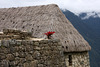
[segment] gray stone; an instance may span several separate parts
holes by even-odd
[[[2,60],[6,58],[5,54],[4,53],[0,53],[0,60]]]
[[[0,47],[1,45],[1,39],[0,41]]]
[[[25,57],[27,61],[32,61],[33,59],[33,57],[29,54],[27,55],[25,56],[27,57]]]
[[[29,63],[26,62],[26,64],[25,62],[23,66],[26,67],[30,67]]]
[[[15,46],[16,42],[16,40],[14,39],[10,40],[9,39],[9,44],[13,46]]]
[[[41,48],[36,46],[34,49],[36,50],[40,50]]]
[[[7,58],[6,59],[11,61],[15,59],[13,55],[11,54],[7,54],[6,56]]]
[[[39,46],[39,42],[34,42],[35,47],[36,46]]]
[[[16,47],[10,46],[12,47],[8,47],[10,48],[10,52],[13,53],[17,52],[18,50],[19,52],[19,46],[18,48]]]
[[[26,49],[24,45],[20,45],[22,46],[19,46],[19,51],[26,51]]]
[[[17,52],[12,54],[16,57],[20,56],[19,55],[19,53]]]
[[[19,57],[21,58],[25,58],[26,54],[23,52],[19,52]]]
[[[16,43],[16,45],[22,45],[21,40],[17,40]]]
[[[27,45],[25,46],[26,48],[25,47],[26,51],[31,52],[29,51],[33,51],[33,49],[32,45]]]
[[[37,67],[37,62],[39,61],[35,60],[30,62],[30,67]]]
[[[6,58],[5,55],[0,55],[0,60],[2,60]]]
[[[7,40],[2,40],[1,42],[1,46],[9,47],[9,41]]]
[[[89,57],[88,59],[85,58],[89,56],[88,53],[89,52],[76,52],[78,53],[74,52],[72,53],[67,53],[65,54],[66,66],[69,67],[71,67],[69,65],[69,61],[68,63],[69,59],[68,56],[71,55],[72,55],[72,67],[90,67],[89,61]]]
[[[32,56],[33,56],[33,58],[39,59],[41,54],[37,51],[35,51]]]
[[[24,58],[20,58],[18,61],[22,64],[26,62],[27,60]]]
[[[19,67],[23,67],[23,64],[21,63],[18,64]]]
[[[2,60],[0,64],[0,67],[9,67],[9,61],[7,60]]]
[[[1,46],[0,51],[0,53],[5,53],[6,54],[10,52],[10,50],[8,48]]]
[[[65,67],[64,61],[65,63],[64,57],[63,52],[60,45],[57,45],[59,44],[55,41],[51,40],[47,41],[49,40],[38,41],[22,40],[16,40],[16,45],[14,41],[9,41],[12,43],[9,43],[10,47],[9,48],[5,47],[2,47],[0,50],[0,65],[1,63],[1,61],[5,60],[5,59],[9,61],[10,66],[19,67]],[[84,60],[87,58],[82,57],[80,58],[84,58]],[[79,65],[78,63],[77,66]],[[87,57],[86,55],[85,57]],[[10,51],[7,51],[8,50]],[[1,67],[3,66],[0,66]]]
[[[13,61],[9,63],[11,64],[10,65],[15,67],[19,62],[20,61]]]
[[[38,67],[44,67],[43,64],[38,64]]]

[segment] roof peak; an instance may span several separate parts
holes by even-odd
[[[22,8],[33,7],[41,7],[46,6],[44,7],[49,6],[53,6],[58,7],[58,5],[56,4],[49,4],[45,5],[40,5],[30,6],[26,6],[14,7],[9,7],[11,8],[15,8],[13,9],[18,8]],[[10,9],[8,8],[0,8],[1,9]]]

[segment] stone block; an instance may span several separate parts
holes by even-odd
[[[19,51],[24,51],[25,52],[27,50],[26,47],[27,46],[21,45],[19,47]]]
[[[20,53],[16,52],[12,54],[16,57],[20,56],[19,55],[19,54]]]
[[[1,45],[1,39],[0,41],[0,47]]]
[[[21,58],[25,58],[26,56],[27,55],[23,52],[19,52],[19,57]]]
[[[17,46],[22,45],[22,41],[21,40],[17,40],[16,43]]]
[[[33,49],[38,50],[42,49],[41,48],[37,46]]]
[[[13,46],[15,46],[16,42],[16,40],[15,39],[11,39],[10,41],[9,39],[9,44]]]
[[[39,46],[39,42],[34,42],[35,47],[36,46]]]
[[[10,52],[9,48],[3,47],[5,46],[0,46],[0,53],[5,53],[6,54]]]
[[[33,50],[33,46],[31,45],[26,45],[25,48],[27,52],[29,52]]]
[[[41,54],[40,53],[39,51],[35,51],[32,55],[34,59],[40,59]]]
[[[9,41],[7,40],[2,40],[1,42],[1,46],[9,47]]]
[[[10,31],[7,29],[3,29],[3,33],[6,34]]]
[[[27,62],[22,65],[25,67],[30,67],[29,62],[28,64]]]
[[[10,46],[12,47],[8,47],[10,48],[10,52],[13,53],[17,52],[18,50],[19,52],[19,47],[15,46],[16,47]]]
[[[17,64],[18,66],[19,61],[13,61],[9,62],[10,66],[15,67],[16,67]]]
[[[5,54],[6,55],[7,54],[1,53],[0,54],[0,60],[2,60],[6,58]]]
[[[23,58],[21,58],[17,61],[20,61],[18,62],[22,64],[28,61],[26,60],[28,59]]]
[[[9,61],[7,60],[2,60],[0,63],[0,67],[9,67]]]
[[[36,60],[30,62],[30,67],[37,67],[37,65],[38,61]]]
[[[28,54],[29,55],[25,55],[27,56],[25,57],[27,61],[32,61],[33,59],[32,55]]]
[[[7,54],[6,56],[7,58],[6,59],[10,61],[13,61],[15,59],[13,55],[11,54]]]
[[[38,67],[44,67],[44,65],[42,64],[38,64]]]

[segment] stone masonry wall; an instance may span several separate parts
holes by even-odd
[[[30,40],[18,40],[12,39],[10,40],[1,40],[0,43],[0,67],[66,67],[65,64],[64,56],[63,53],[61,45],[59,42],[59,40],[43,40],[39,41],[37,40],[38,41]]]
[[[89,59],[89,55],[88,52],[74,52],[76,53],[72,52],[74,53],[65,53],[65,57],[66,65],[68,67],[90,67]],[[72,65],[69,65],[69,55],[73,56],[72,57]]]

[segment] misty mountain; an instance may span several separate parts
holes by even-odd
[[[88,42],[92,48],[92,50],[90,52],[90,63],[91,67],[99,67],[100,65],[100,41],[99,43],[100,39],[100,34],[99,36],[100,30],[100,19],[98,14],[94,12],[90,13],[82,13],[78,15],[78,16],[71,12],[67,10],[63,11],[62,9],[62,11],[68,19],[79,32],[84,38],[84,39],[88,41]]]
[[[100,13],[98,11],[98,13],[94,11],[90,12],[84,12],[77,14],[82,20],[92,18],[100,18]]]
[[[87,13],[81,13],[79,15],[80,18],[84,21],[84,23],[86,23],[87,25],[90,26],[92,29],[95,30],[96,32],[100,33],[100,14],[95,12],[91,12],[91,14],[89,13],[88,15]],[[93,13],[93,14],[92,14]],[[89,14],[90,14],[90,15]],[[86,18],[87,17],[87,18]],[[84,18],[84,19],[83,19]]]

